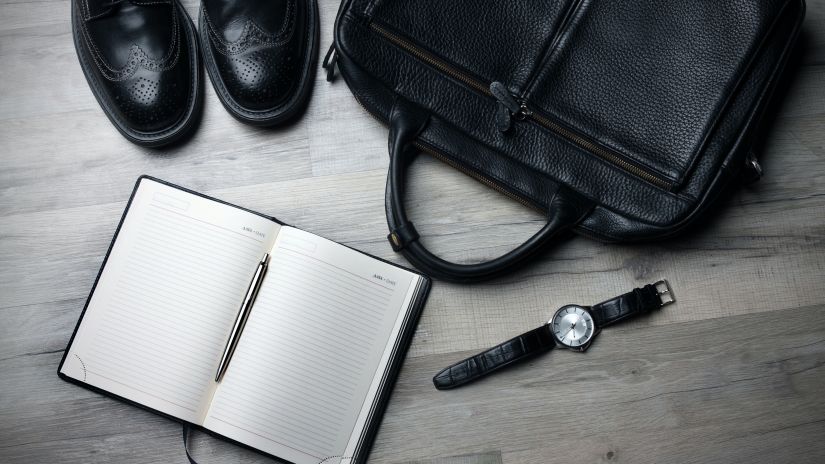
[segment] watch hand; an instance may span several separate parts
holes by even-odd
[[[578,319],[576,322],[571,323],[571,327],[567,332],[562,338],[563,341],[565,339],[570,332],[574,331],[575,328],[577,323],[578,323]],[[572,341],[572,336],[571,339]]]

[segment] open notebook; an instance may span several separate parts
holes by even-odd
[[[297,464],[362,462],[366,455],[429,289],[428,278],[250,211],[144,176],[138,181],[115,237],[58,370],[61,378],[113,395]],[[271,255],[269,267],[225,375],[219,383],[214,378],[229,335],[258,263],[267,252]]]

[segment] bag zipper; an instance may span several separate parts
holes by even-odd
[[[444,74],[463,83],[480,94],[498,100],[500,107],[497,116],[497,126],[504,132],[509,130],[511,120],[522,121],[528,119],[610,164],[626,172],[644,180],[660,188],[670,191],[674,186],[670,180],[626,160],[622,155],[602,146],[588,137],[568,128],[533,110],[524,99],[518,99],[508,90],[502,93],[503,84],[496,82],[487,84],[437,57],[408,40],[374,21],[368,24],[372,30],[400,48]],[[510,119],[505,118],[504,110],[509,113]],[[519,106],[517,111],[515,105]]]
[[[531,200],[514,193],[503,187],[495,181],[479,173],[465,167],[439,151],[436,148],[419,141],[412,143],[418,150],[422,151],[457,170],[505,196],[523,205],[540,213],[546,213]],[[334,80],[335,67],[337,64],[337,51],[333,43],[327,53],[322,67],[327,70],[327,80],[331,82]],[[357,93],[353,92],[356,101],[362,109],[376,119],[386,123],[385,119],[368,108]]]
[[[540,213],[547,213],[531,201],[526,198],[512,192],[503,187],[495,181],[475,171],[469,169],[460,164],[431,146],[420,141],[416,141],[412,144],[415,148],[433,157],[488,187],[513,200],[527,207]],[[384,118],[380,116],[368,108],[362,101],[358,94],[353,93],[356,101],[363,110],[377,120],[386,122]]]

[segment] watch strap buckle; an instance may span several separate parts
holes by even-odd
[[[668,281],[665,279],[663,279],[658,281],[653,284],[660,299],[660,303],[662,307],[675,303],[676,299],[673,293]]]

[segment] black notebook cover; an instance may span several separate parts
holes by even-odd
[[[349,247],[354,250],[376,260],[395,266],[421,276],[422,280],[421,289],[416,300],[407,312],[400,333],[372,408],[351,463],[365,463],[368,456],[395,383],[414,334],[422,311],[428,297],[432,282],[430,278],[413,270]],[[63,374],[61,371],[82,321],[99,281],[142,179],[148,179],[191,194],[254,214],[273,221],[281,225],[288,225],[271,216],[232,204],[148,175],[142,175],[137,180],[114,234],[83,309],[57,369],[58,376],[63,380],[141,408],[181,423],[187,422],[178,418]],[[191,427],[245,448],[250,449],[282,462],[290,462],[207,429],[197,424],[188,423]]]

